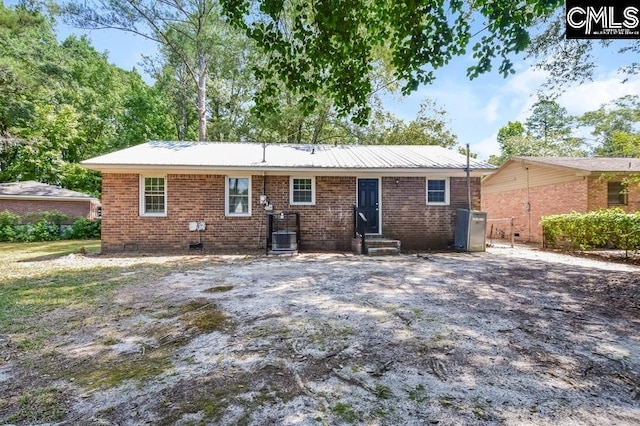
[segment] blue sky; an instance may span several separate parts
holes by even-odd
[[[407,97],[385,97],[384,107],[397,116],[408,121],[414,118],[422,101],[426,98],[435,100],[436,104],[447,109],[450,129],[456,134],[461,145],[469,143],[472,151],[478,154],[480,159],[486,159],[492,154],[499,154],[499,148],[496,142],[496,135],[499,129],[510,121],[518,120],[523,121],[529,115],[530,107],[536,101],[535,94],[546,77],[543,72],[534,70],[523,58],[514,58],[517,73],[505,79],[496,72],[483,75],[471,81],[466,78],[466,68],[473,63],[471,55],[455,58],[452,63],[436,72],[436,81],[431,85],[423,86]],[[571,114],[577,115],[596,109],[606,102],[628,94],[640,94],[640,76],[633,77],[623,84],[622,76],[616,72],[621,63],[630,61],[612,53],[617,49],[614,42],[613,47],[603,53],[594,81],[580,86],[567,88],[558,101]],[[87,34],[97,50],[108,53],[111,62],[127,70],[135,68],[142,72],[141,55],[151,55],[155,50],[155,45],[142,37],[123,32],[102,30],[88,31],[76,31],[61,25],[58,32],[61,39],[72,32]],[[16,1],[8,0],[4,3],[11,6]]]

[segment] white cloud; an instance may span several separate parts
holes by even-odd
[[[484,117],[484,121],[489,123],[493,123],[497,121],[499,117],[499,113],[498,111],[500,104],[499,98],[492,97],[489,102],[483,109]]]
[[[586,83],[569,89],[561,95],[557,102],[568,110],[569,114],[578,115],[590,111],[596,110],[604,104],[626,95],[635,95],[640,94],[640,76],[634,76],[625,83],[622,83],[620,76],[610,75],[601,80]]]
[[[470,145],[471,151],[478,154],[478,158],[482,160],[487,160],[491,154],[499,155],[500,151],[499,146],[497,142],[497,133],[493,133],[492,135]]]

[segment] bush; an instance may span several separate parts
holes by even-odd
[[[567,246],[572,249],[582,250],[612,246],[625,250],[640,250],[640,212],[626,213],[620,208],[595,211],[583,214],[577,213],[566,214],[543,217],[541,221],[545,245],[551,247]]]
[[[98,220],[92,220],[84,218],[79,218],[74,221],[72,226],[66,229],[63,235],[63,239],[91,239],[100,238],[101,232],[101,222]]]
[[[17,241],[17,233],[16,228],[20,223],[20,216],[16,215],[5,210],[5,211],[0,212],[0,241],[6,242],[10,242]]]
[[[99,220],[91,220],[84,218],[77,218],[73,223],[71,218],[56,211],[46,212],[26,215],[22,217],[6,211],[0,213],[0,242],[53,241],[63,239],[87,239],[100,238],[101,225]]]

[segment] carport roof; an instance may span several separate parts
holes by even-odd
[[[273,171],[293,169],[301,169],[311,171],[335,171],[340,170],[381,171],[379,172],[406,170],[421,171],[425,169],[438,170],[460,170],[466,168],[466,156],[439,146],[414,145],[313,145],[210,142],[186,142],[152,141],[84,161],[80,164],[87,168],[104,171],[145,169],[238,170]],[[488,163],[472,159],[469,164],[472,171],[492,172],[494,167]]]

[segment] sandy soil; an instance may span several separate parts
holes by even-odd
[[[433,253],[374,258],[341,254],[305,254],[281,257],[208,256],[182,258],[193,266],[145,284],[121,286],[94,316],[86,317],[75,330],[52,338],[52,350],[29,363],[9,357],[0,368],[0,394],[17,394],[29,386],[52,387],[65,396],[64,424],[111,425],[166,424],[334,425],[349,424],[390,425],[640,425],[640,266],[609,263],[523,248],[491,248],[485,253]],[[144,380],[134,378],[112,387],[87,385],[85,381],[53,373],[66,366],[70,369],[108,355],[116,362],[150,359],[169,347],[169,364]],[[203,333],[181,321],[179,307],[191,304],[197,309],[214,306],[227,317],[223,327]],[[110,259],[76,256],[74,262],[114,262]],[[66,319],[66,312],[56,312],[51,318]]]

